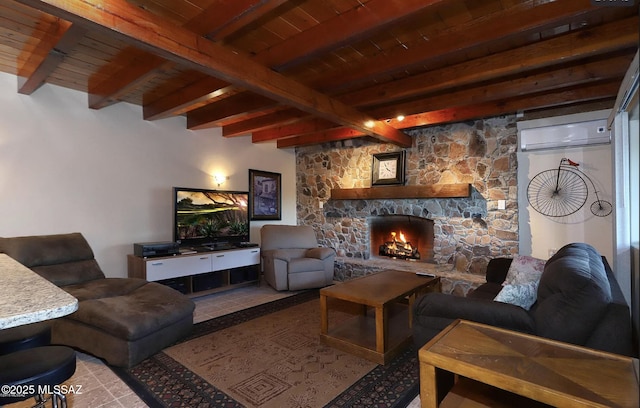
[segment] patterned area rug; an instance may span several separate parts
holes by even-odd
[[[321,344],[318,336],[320,311],[317,291],[310,291],[197,324],[189,338],[147,359],[129,370],[112,368],[150,407],[321,407],[406,407],[418,394],[418,365],[415,348],[408,349],[385,367]],[[331,320],[350,317],[338,315]]]

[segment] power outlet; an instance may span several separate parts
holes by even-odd
[[[319,207],[319,209],[323,209],[324,203],[323,201],[319,201],[318,205]]]
[[[498,200],[498,209],[501,210],[505,210],[506,208],[506,200]]]

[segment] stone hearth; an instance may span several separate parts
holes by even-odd
[[[371,188],[371,174],[372,154],[400,150],[397,146],[369,142],[364,139],[300,148],[296,149],[297,175],[297,218],[299,224],[310,225],[315,229],[320,243],[335,248],[345,265],[368,265],[376,260],[371,258],[371,240],[368,223],[371,217],[393,215],[412,216],[433,220],[433,260],[437,267],[464,274],[483,276],[489,259],[498,256],[512,256],[518,252],[517,183],[517,135],[514,115],[448,125],[418,128],[406,132],[414,138],[413,147],[406,149],[406,185],[422,185],[456,183],[469,183],[472,187],[470,197],[461,198],[389,199],[360,199],[338,200],[331,198],[331,188]],[[505,200],[506,210],[498,210],[498,200]],[[352,277],[347,273],[337,272],[337,277]],[[470,276],[468,281],[472,286],[476,278]],[[389,260],[385,262],[410,262],[402,260]]]
[[[335,266],[335,280],[343,281],[389,269],[405,271],[409,273],[424,272],[428,272],[440,277],[442,286],[442,292],[465,296],[471,290],[477,287],[485,281],[483,276],[470,274],[456,271],[451,264],[440,265],[402,260],[395,260],[380,258],[372,258],[367,260],[342,257],[338,257]]]

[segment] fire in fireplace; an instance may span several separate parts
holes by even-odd
[[[415,216],[403,215],[382,215],[369,218],[370,238],[370,252],[372,256],[380,256],[393,258],[426,262],[433,262],[433,249],[434,235],[433,220]]]
[[[391,231],[391,240],[383,243],[379,248],[379,255],[395,258],[415,260],[420,259],[420,253],[417,247],[412,246],[411,242],[407,241],[406,237],[401,230],[398,235],[395,231]]]

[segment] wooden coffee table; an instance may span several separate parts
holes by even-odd
[[[321,331],[320,338],[323,343],[370,360],[379,364],[386,364],[411,342],[411,307],[417,295],[432,291],[440,291],[440,279],[436,277],[419,276],[410,272],[388,270],[334,285],[320,290],[321,319]],[[345,310],[345,302],[351,306],[356,305],[356,314],[345,322],[329,327],[329,310],[334,308]],[[374,310],[373,315],[367,312],[370,307]]]
[[[439,399],[435,372],[442,370],[525,397],[530,400],[558,407],[638,407],[638,359],[604,352],[472,322],[457,320],[445,329],[419,350],[420,372],[420,395],[422,407],[438,407]],[[460,382],[443,399],[440,407],[494,407],[511,406],[498,399],[495,391],[476,399],[477,392],[459,387]],[[473,388],[479,388],[470,383],[466,383]],[[516,406],[526,406],[519,402]]]

